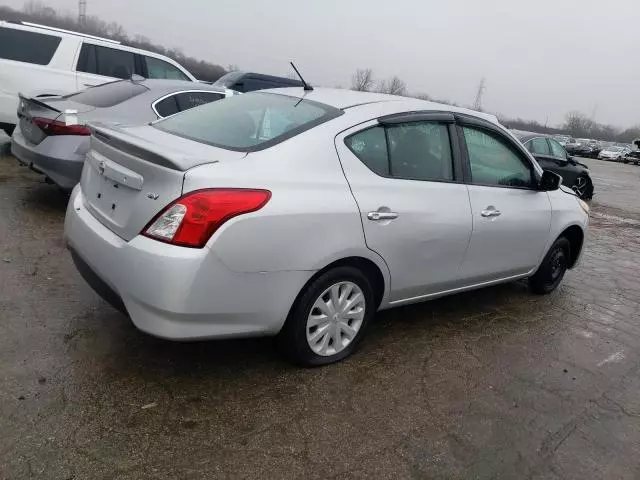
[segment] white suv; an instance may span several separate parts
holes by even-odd
[[[134,73],[146,78],[175,79],[196,81],[195,77],[175,61],[158,54],[125,46],[116,41],[55,28],[24,22],[18,24],[0,21],[0,127],[10,135],[17,122],[18,93],[34,96],[48,96],[66,94],[112,80],[130,78]]]

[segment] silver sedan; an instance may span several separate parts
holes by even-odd
[[[91,121],[101,121],[126,124],[148,123],[194,107],[230,96],[233,92],[223,88],[186,81],[164,80],[147,80],[140,78],[111,82],[61,97],[34,98],[20,97],[18,112],[19,122],[12,136],[12,153],[20,162],[45,175],[47,179],[65,190],[70,190],[79,182],[84,160],[89,147],[90,130],[86,124]]]
[[[72,192],[65,221],[66,240],[78,269],[99,294],[128,315],[139,329],[162,338],[181,340],[277,334],[282,349],[298,363],[318,366],[343,359],[356,349],[376,311],[490,285],[527,278],[534,293],[549,293],[559,285],[566,271],[578,263],[588,222],[588,206],[560,183],[561,177],[542,170],[527,150],[491,116],[459,108],[393,96],[340,90],[295,88],[236,96],[176,115],[148,126],[120,127],[95,125],[80,184]]]

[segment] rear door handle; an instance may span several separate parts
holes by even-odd
[[[367,217],[368,219],[373,221],[388,220],[396,219],[398,217],[398,213],[393,212],[389,212],[373,211],[372,212],[368,212]]]
[[[486,217],[496,217],[501,215],[501,213],[499,210],[493,209],[487,209],[482,211],[481,212],[481,216]]]

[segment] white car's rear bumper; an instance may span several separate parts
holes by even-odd
[[[79,271],[96,292],[116,307],[126,311],[138,329],[158,337],[180,340],[276,334],[281,328],[296,296],[314,272],[308,271],[293,271],[254,273],[241,273],[232,271],[223,264],[211,248],[195,249],[168,245],[139,235],[127,243],[103,225],[84,207],[82,189],[77,185],[71,196],[65,220],[65,238]]]

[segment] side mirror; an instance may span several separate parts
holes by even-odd
[[[560,185],[562,182],[562,177],[555,173],[544,169],[542,176],[540,180],[539,185],[540,190],[545,191],[553,191],[559,189]]]

